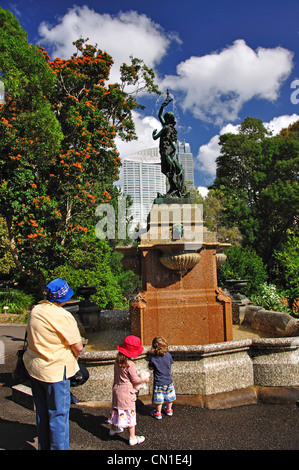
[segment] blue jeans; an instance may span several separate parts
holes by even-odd
[[[60,382],[50,383],[40,381],[31,377],[32,393],[36,408],[36,416],[38,439],[38,450],[69,450],[69,422],[70,400],[70,383],[69,379],[64,379]]]

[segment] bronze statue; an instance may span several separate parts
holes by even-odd
[[[184,169],[176,157],[176,152],[177,132],[175,128],[176,122],[174,114],[171,112],[166,112],[163,117],[163,109],[173,100],[169,97],[169,93],[167,89],[167,98],[162,104],[158,116],[163,128],[158,133],[155,129],[152,134],[155,141],[160,137],[159,149],[161,157],[161,170],[163,174],[165,174],[168,179],[170,188],[167,193],[167,196],[178,197],[186,197],[186,191],[184,173]]]

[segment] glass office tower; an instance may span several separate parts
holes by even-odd
[[[141,151],[133,155],[127,156],[122,160],[122,164],[119,181],[123,192],[131,196],[134,205],[130,207],[134,222],[143,226],[146,224],[147,216],[151,209],[153,201],[157,196],[158,192],[162,194],[166,194],[166,178],[161,171],[161,162],[158,148],[150,148]]]
[[[177,145],[177,153],[179,162],[183,166],[185,174],[185,181],[188,188],[189,189],[194,189],[194,173],[193,158],[193,154],[191,153],[190,144],[185,142],[178,142]]]

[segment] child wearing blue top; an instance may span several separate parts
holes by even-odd
[[[171,355],[168,351],[168,345],[166,341],[163,337],[159,336],[154,338],[152,342],[151,356],[148,367],[154,371],[154,379],[153,396],[152,400],[155,406],[155,410],[150,413],[154,418],[159,420],[163,418],[161,413],[163,404],[165,401],[166,403],[164,410],[167,416],[173,416],[172,404],[176,397],[175,391],[171,374],[171,367],[173,363],[173,359]]]

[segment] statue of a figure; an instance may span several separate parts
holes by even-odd
[[[155,129],[152,134],[155,141],[160,137],[159,149],[161,157],[161,169],[163,174],[165,174],[168,179],[170,187],[167,193],[168,196],[179,197],[184,197],[186,194],[186,190],[184,178],[184,170],[182,166],[176,158],[176,152],[177,132],[175,128],[176,122],[174,114],[171,112],[166,112],[163,117],[163,109],[172,101],[169,97],[167,92],[167,98],[161,106],[158,116],[163,128],[158,133]]]

